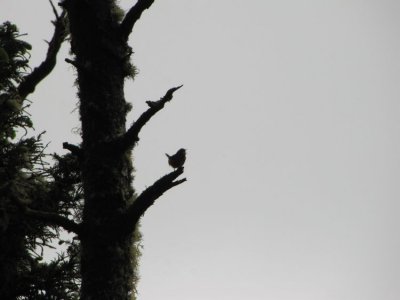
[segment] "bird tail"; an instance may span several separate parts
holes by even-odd
[[[165,153],[165,154],[168,158],[172,158],[171,157],[169,154]]]

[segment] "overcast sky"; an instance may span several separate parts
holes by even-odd
[[[143,15],[132,36],[131,43],[135,53],[133,59],[140,71],[135,81],[126,81],[126,97],[134,106],[130,121],[146,109],[145,100],[157,100],[171,87],[184,84],[172,101],[143,130],[140,143],[134,153],[137,173],[134,185],[140,191],[169,170],[164,152],[172,153],[181,147],[189,149],[185,172],[188,181],[165,194],[142,218],[143,249],[139,300],[375,300],[398,300],[400,296],[400,139],[400,2],[396,0],[196,0],[159,0]],[[51,151],[61,151],[61,142],[79,143],[76,89],[74,85],[74,70],[62,60],[69,55],[65,45],[55,72],[31,96],[33,118],[38,132],[46,129]],[[17,23],[33,45],[32,64],[37,65],[44,57],[47,45],[42,41],[51,37],[51,10],[47,0],[0,0],[0,17]],[[125,1],[120,3],[126,10],[134,1]]]

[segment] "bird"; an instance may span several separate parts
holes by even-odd
[[[186,149],[181,148],[173,155],[172,156],[166,153],[167,158],[168,156],[168,161],[169,165],[175,169],[182,167],[184,165],[186,158]]]
[[[146,100],[146,104],[151,108],[160,107],[161,103],[160,100],[156,101],[152,101],[148,100],[147,102]]]

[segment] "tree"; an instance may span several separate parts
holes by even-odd
[[[31,46],[20,39],[17,27],[8,21],[0,26],[0,183],[0,299],[76,299],[79,289],[77,242],[70,242],[66,252],[61,252],[51,263],[43,262],[43,249],[50,246],[52,241],[60,238],[57,226],[47,226],[35,219],[26,218],[29,214],[40,216],[40,210],[63,215],[80,210],[81,195],[75,159],[71,155],[55,156],[56,162],[51,168],[44,163],[46,159],[45,148],[41,141],[41,135],[34,137],[27,137],[28,131],[32,129],[32,122],[26,111],[27,104],[21,96],[28,95],[17,91],[22,87],[21,83],[39,79],[52,69],[48,64],[48,60],[33,72],[28,75],[24,75],[29,69],[27,56]],[[52,49],[63,40],[63,24],[60,19],[56,26],[56,33],[61,35],[50,43]],[[18,131],[25,132],[17,138]]]
[[[135,69],[131,62],[132,48],[127,44],[130,34],[143,12],[153,4],[154,0],[139,0],[124,14],[113,0],[65,0],[59,3],[63,11],[60,16],[53,6],[56,17],[56,29],[45,61],[30,74],[24,77],[18,87],[19,98],[24,99],[51,70],[54,65],[59,46],[65,38],[65,26],[67,26],[73,58],[65,60],[76,68],[82,138],[81,145],[73,145],[66,142],[62,146],[70,151],[69,159],[76,164],[83,192],[82,210],[80,217],[72,216],[70,210],[41,210],[17,199],[24,217],[53,226],[57,226],[75,234],[79,241],[81,286],[80,299],[130,299],[134,297],[136,275],[135,271],[137,227],[142,214],[165,192],[187,180],[178,178],[184,172],[183,165],[163,176],[137,196],[132,186],[133,174],[133,166],[130,158],[132,150],[139,140],[139,133],[146,123],[172,99],[173,95],[181,86],[173,87],[158,101],[147,102],[150,107],[126,130],[126,115],[130,108],[124,97],[124,83],[127,78],[135,78]],[[61,194],[45,194],[57,197]],[[57,203],[61,200],[52,198]]]

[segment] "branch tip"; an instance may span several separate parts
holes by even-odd
[[[70,64],[76,68],[78,68],[78,66],[77,62],[68,58],[63,59],[66,60],[64,61]]]
[[[57,20],[61,18],[60,17],[52,1],[53,0],[49,0],[49,2],[52,8],[53,12],[56,17]]]
[[[166,93],[160,100],[156,101],[145,101],[149,107],[131,126],[127,131],[120,141],[121,143],[122,150],[126,150],[133,147],[139,139],[138,135],[141,130],[146,123],[159,111],[164,107],[165,103],[171,101],[173,97],[174,92],[178,90],[184,86],[182,85],[176,87],[170,88]]]

